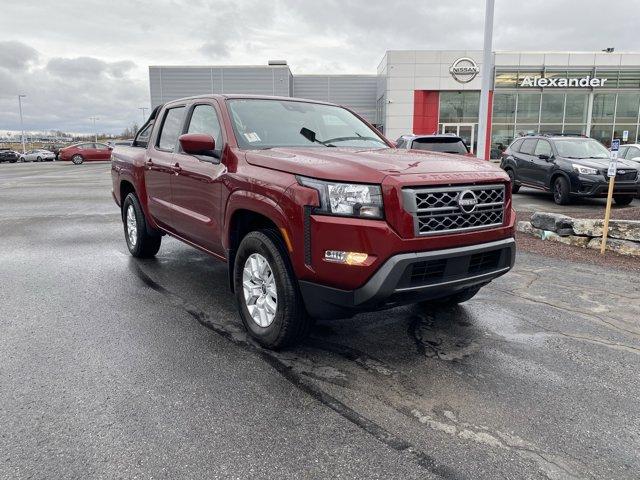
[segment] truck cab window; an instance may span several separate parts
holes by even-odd
[[[187,133],[199,133],[211,135],[215,142],[215,152],[219,155],[222,149],[222,136],[220,124],[214,107],[210,105],[196,105],[193,110],[189,124]]]
[[[167,110],[165,115],[157,145],[161,150],[174,151],[179,136],[182,131],[184,107],[178,107]]]
[[[137,134],[134,145],[147,148],[148,144],[152,130],[153,122],[151,122]]]

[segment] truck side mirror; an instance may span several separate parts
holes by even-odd
[[[215,150],[215,141],[211,135],[198,133],[192,133],[190,134],[184,134],[179,137],[179,142],[183,151],[188,154],[195,155],[213,157],[217,157]]]
[[[551,160],[551,156],[547,154],[540,154],[539,153],[538,158],[544,160],[549,161]]]

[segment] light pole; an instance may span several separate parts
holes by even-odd
[[[24,155],[26,151],[25,144],[25,140],[23,120],[23,115],[22,110],[21,99],[26,97],[26,95],[24,94],[18,94],[19,106],[20,117],[21,131],[21,136],[22,152]]]
[[[143,118],[143,122],[142,123],[144,124],[146,120],[146,113],[145,113],[148,108],[149,107],[139,107],[138,109],[142,111]]]
[[[98,120],[98,117],[93,116],[88,118],[93,121],[93,127],[94,131],[95,141],[97,144],[97,135],[96,124],[96,120]]]
[[[493,70],[492,53],[492,38],[493,28],[494,6],[495,0],[486,0],[484,32],[483,61],[483,66],[479,112],[479,121],[478,138],[476,156],[481,159],[485,159],[485,152],[487,144],[487,137],[491,127],[488,123],[489,105],[489,95],[491,87]]]

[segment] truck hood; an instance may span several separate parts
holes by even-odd
[[[328,180],[379,183],[387,176],[416,175],[427,177],[431,174],[455,173],[496,173],[496,177],[502,178],[504,173],[500,168],[490,162],[466,156],[433,152],[397,149],[393,148],[383,149],[369,149],[313,147],[309,148],[275,148],[267,150],[247,151],[246,156],[247,163],[299,175]]]

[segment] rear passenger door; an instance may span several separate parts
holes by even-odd
[[[534,151],[538,140],[534,138],[526,138],[523,142],[517,154],[517,159],[519,178],[520,181],[531,185],[535,185],[534,178],[534,164],[533,166]]]
[[[175,173],[173,157],[178,142],[178,138],[183,128],[185,105],[168,108],[162,112],[159,129],[145,153],[144,174],[148,204],[148,208],[152,216],[160,226],[172,230],[173,214],[171,188],[172,177]]]
[[[532,165],[531,176],[534,184],[543,188],[548,187],[550,174],[554,166],[553,159],[553,152],[550,142],[544,139],[539,139],[536,144],[532,160]],[[549,159],[540,158],[541,155]]]
[[[216,254],[223,256],[221,196],[222,190],[221,177],[226,171],[226,167],[222,161],[222,153],[224,149],[224,142],[219,113],[215,101],[196,103],[189,108],[184,133],[200,133],[211,135],[214,140],[216,157],[188,155],[178,145],[174,159],[176,172],[172,179],[172,201],[174,205],[174,216],[173,223],[179,234],[188,240]]]

